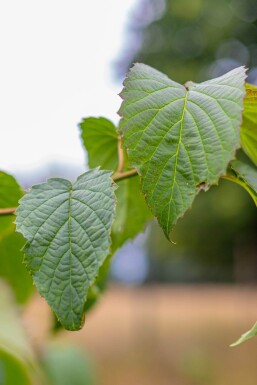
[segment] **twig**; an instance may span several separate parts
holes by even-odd
[[[124,155],[123,150],[121,144],[122,144],[122,140],[120,136],[118,139],[118,156],[119,162],[117,170],[117,173],[121,173],[123,171],[124,161]]]
[[[2,208],[4,209],[0,209],[0,215],[3,215],[14,214],[16,210],[16,208]]]
[[[137,170],[135,169],[130,170],[125,172],[116,172],[113,176],[112,178],[114,182],[118,181],[132,177],[138,175]]]
[[[129,178],[134,176],[138,175],[136,168],[125,172],[118,172],[118,171],[114,174],[112,178],[114,182]],[[14,208],[0,208],[0,215],[3,215],[14,214],[17,208],[12,207]]]

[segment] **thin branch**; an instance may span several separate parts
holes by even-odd
[[[221,176],[220,179],[228,180],[236,183],[238,182],[238,178],[237,180],[236,176],[226,174],[226,175]]]
[[[138,175],[137,170],[135,169],[130,170],[125,172],[116,172],[113,176],[112,178],[115,182],[132,177]]]
[[[14,214],[17,208],[5,208],[1,209],[0,207],[0,215],[3,215]]]
[[[138,175],[136,168],[125,172],[118,172],[118,171],[114,174],[112,178],[114,182],[129,178],[134,176]],[[0,215],[3,215],[14,214],[17,208],[12,207],[14,208],[0,208]]]
[[[124,161],[124,155],[122,147],[122,140],[120,136],[118,139],[118,154],[119,162],[118,166],[117,173],[121,173],[123,171]]]

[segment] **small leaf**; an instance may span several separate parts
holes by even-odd
[[[230,345],[230,347],[234,347],[256,336],[257,336],[257,321],[252,328],[243,334],[241,336],[238,340]]]
[[[20,187],[15,178],[8,174],[2,171],[0,171],[0,209],[3,208],[14,208],[16,207],[19,200],[23,195],[22,189]]]
[[[237,174],[240,178],[244,179],[251,188],[257,192],[257,168],[253,165],[252,165],[240,160],[236,160],[231,162],[231,166],[232,168]]]
[[[257,207],[257,169],[254,165],[248,164],[240,160],[236,160],[231,162],[231,169],[235,172],[236,176],[228,176],[227,180],[228,179],[242,186],[250,195],[254,201]]]
[[[102,169],[115,171],[118,165],[117,148],[118,143],[117,140],[118,136],[114,124],[109,120],[102,117],[97,118],[93,117],[90,117],[83,120],[80,124],[81,132],[81,136],[84,145],[88,153],[88,164],[90,168],[94,168],[100,166]]]
[[[243,149],[255,165],[257,165],[257,87],[253,85],[246,83],[246,96],[244,100],[243,120],[240,133],[241,137],[241,144]]]
[[[75,346],[64,344],[58,343],[60,344],[52,344],[46,347],[42,355],[42,365],[47,375],[49,380],[49,384],[54,385],[91,385],[95,382],[93,380],[91,364],[88,358],[83,351]]]
[[[10,214],[11,215],[0,215],[0,276],[6,280],[12,288],[16,296],[18,302],[23,303],[27,301],[31,294],[33,289],[31,278],[28,273],[23,263],[23,254],[21,250],[25,243],[23,237],[19,234],[15,232],[15,226],[14,224],[15,216]],[[22,197],[23,193],[21,188],[14,178],[10,175],[0,171],[0,208],[14,208],[18,206],[18,200]]]
[[[112,251],[113,253],[128,240],[134,238],[139,232],[143,231],[147,221],[152,219],[152,215],[147,206],[140,190],[138,176],[117,182],[118,188],[116,191],[117,203],[116,215],[112,229]],[[83,120],[80,125],[82,132],[83,143],[88,153],[88,162],[90,167],[100,166],[102,168],[110,167],[115,173],[118,163],[118,131],[115,127],[112,122],[104,118],[95,118],[91,117]],[[124,150],[124,170],[128,169],[127,155]]]
[[[191,205],[196,195],[201,189],[208,190],[211,185],[217,184],[219,177],[225,174],[228,163],[234,157],[235,151],[240,145],[239,130],[243,108],[245,68],[241,67],[233,70],[218,78],[199,84],[191,83],[183,86],[171,80],[167,76],[152,68],[142,64],[137,64],[129,71],[121,96],[124,100],[119,112],[122,117],[120,125],[120,130],[124,138],[123,143],[128,152],[129,159],[131,166],[135,167],[142,178],[142,191],[146,198],[147,204],[157,218],[168,239],[172,227]]]
[[[114,252],[128,240],[133,238],[145,229],[147,222],[152,219],[153,216],[147,206],[143,196],[140,190],[139,178],[137,176],[119,182],[117,183],[119,187],[116,192],[117,200],[118,201],[116,218],[113,224],[112,231],[112,251]]]
[[[25,303],[30,297],[33,291],[32,279],[28,273],[23,262],[23,253],[21,250],[25,243],[23,237],[19,234],[15,232],[15,227],[13,223],[11,223],[11,227],[12,231],[10,233],[3,236],[2,237],[0,233],[0,277],[5,279],[11,287],[16,297],[16,300],[20,303]],[[13,222],[13,218],[9,218],[10,221]]]
[[[26,334],[19,320],[19,313],[14,301],[12,294],[9,288],[1,282],[0,285],[1,296],[0,297],[0,307],[1,311],[0,324],[0,345],[2,349],[7,350],[19,358],[25,357],[29,360],[33,358],[34,356],[31,348],[26,337]]]
[[[41,385],[45,384],[42,373],[28,339],[26,333],[20,320],[20,314],[19,310],[15,304],[14,300],[8,287],[1,282],[0,287],[1,294],[0,299],[0,310],[1,314],[0,321],[0,361],[1,365],[0,374],[1,374],[0,381],[1,384],[26,385],[30,385],[34,384]]]
[[[81,328],[83,323],[83,310],[88,290],[95,280],[99,269],[108,255],[111,241],[110,232],[115,210],[115,201],[114,186],[110,177],[110,172],[93,169],[80,176],[73,184],[67,180],[56,178],[50,179],[45,183],[32,187],[31,191],[20,200],[20,205],[17,211],[17,230],[23,234],[27,241],[24,251],[26,265],[32,276],[39,293],[45,298],[53,309],[62,325],[69,330],[76,330]]]
[[[117,182],[118,188],[116,191],[117,203],[116,214],[111,233],[112,241],[112,252],[101,267],[97,279],[90,288],[85,306],[86,313],[90,310],[97,301],[105,288],[112,255],[128,240],[134,238],[139,232],[143,231],[147,221],[152,218],[151,214],[140,191],[138,177],[128,179]],[[102,169],[109,168],[115,172],[117,169],[119,161],[118,156],[118,135],[117,130],[113,123],[104,118],[97,118],[92,117],[84,119],[80,124],[82,140],[88,155],[88,163],[90,167],[100,166]],[[127,153],[123,149],[124,163],[124,170],[128,169]]]

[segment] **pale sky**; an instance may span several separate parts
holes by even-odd
[[[121,89],[121,84],[113,82],[111,64],[118,56],[125,41],[125,26],[131,10],[139,0],[40,0],[10,0],[0,2],[0,47],[1,51],[0,72],[0,169],[9,172],[22,172],[37,168],[48,162],[55,161],[81,165],[85,163],[85,158],[80,141],[77,125],[85,116],[105,116],[115,121],[119,120],[116,114],[121,101],[117,94]]]

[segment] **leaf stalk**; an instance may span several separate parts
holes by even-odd
[[[115,182],[132,177],[138,175],[137,170],[135,169],[130,170],[125,172],[118,172],[118,171],[114,174],[112,178],[114,182]]]
[[[0,215],[5,215],[14,214],[16,210],[16,208],[0,208]]]

